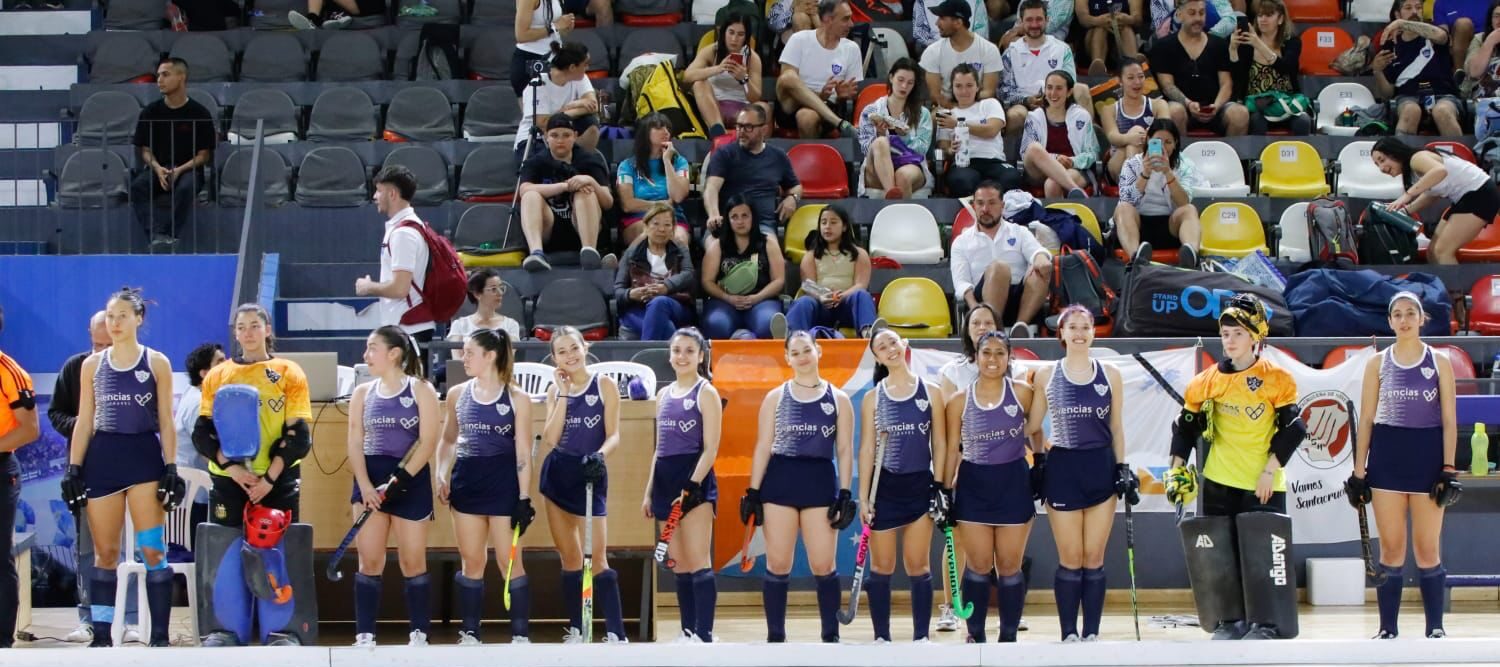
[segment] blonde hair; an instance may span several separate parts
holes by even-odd
[[[1253,15],[1257,17],[1266,15],[1279,14],[1282,19],[1278,27],[1274,46],[1278,49],[1282,48],[1289,39],[1294,31],[1293,21],[1283,0],[1258,0],[1250,7],[1254,10]]]
[[[642,214],[641,221],[643,223],[649,224],[652,219],[659,215],[664,214],[668,215],[671,220],[675,223],[675,209],[672,205],[662,202],[658,202],[653,204]]]

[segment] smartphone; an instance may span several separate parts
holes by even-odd
[[[746,56],[742,53],[734,53],[727,56],[730,61],[742,66],[746,65]]]
[[[1217,109],[1215,105],[1209,104],[1211,105],[1200,105],[1200,113],[1207,114],[1213,113]]]
[[[1161,139],[1155,138],[1148,139],[1147,150],[1147,154],[1150,156],[1159,156],[1163,155],[1163,144]]]
[[[1244,15],[1236,17],[1236,31],[1249,31],[1250,27],[1250,20],[1248,16],[1242,16]]]

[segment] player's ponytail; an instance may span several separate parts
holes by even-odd
[[[394,325],[386,325],[376,329],[375,334],[389,347],[399,349],[402,353],[399,365],[405,375],[416,377],[422,377],[421,351],[416,342],[409,334],[399,327]]]
[[[136,287],[122,286],[119,290],[111,294],[107,302],[120,301],[127,304],[135,315],[144,319],[147,308],[147,303],[143,295],[143,289]]]
[[[495,365],[499,383],[503,388],[510,384],[513,373],[513,346],[508,333],[502,329],[493,329],[481,328],[470,334],[469,339],[486,351],[496,353]]]

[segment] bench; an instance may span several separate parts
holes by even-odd
[[[1444,611],[1451,611],[1451,590],[1456,587],[1500,587],[1500,574],[1450,574],[1446,576],[1444,596]]]

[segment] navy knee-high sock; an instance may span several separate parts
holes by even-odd
[[[1401,566],[1394,566],[1381,563],[1379,566],[1386,579],[1376,587],[1380,624],[1380,629],[1393,636],[1398,635],[1398,617],[1404,583]]]
[[[357,573],[354,584],[355,592],[355,608],[356,632],[360,634],[374,634],[381,592],[382,579],[379,575],[373,576]]]
[[[426,573],[411,577],[406,577],[403,584],[404,595],[408,610],[410,630],[423,632],[430,635],[430,595],[431,591],[430,576]]]
[[[479,633],[484,591],[484,582],[482,578],[476,579],[467,578],[461,571],[455,573],[454,579],[457,586],[458,599],[462,624],[461,629],[472,634],[477,637]]]
[[[692,573],[692,586],[694,591],[695,633],[702,642],[712,642],[717,594],[715,573],[711,568],[704,568]]]
[[[1062,639],[1078,634],[1077,625],[1078,612],[1082,596],[1083,571],[1079,569],[1072,569],[1059,566],[1056,571],[1054,582],[1054,594],[1058,611]]]
[[[1434,630],[1443,629],[1443,607],[1445,592],[1446,569],[1440,564],[1431,568],[1419,568],[1419,583],[1426,621],[1426,634],[1431,635]]]
[[[509,616],[511,623],[511,632],[513,640],[518,637],[529,637],[529,615],[531,607],[529,580],[528,575],[522,575],[512,579],[509,586],[511,601]]]
[[[1011,575],[999,577],[999,588],[1000,642],[1015,642],[1016,633],[1018,629],[1025,601],[1026,588],[1023,574],[1019,571]]]
[[[871,572],[864,585],[868,600],[869,610],[875,638],[890,641],[891,585],[891,575]]]
[[[785,622],[789,581],[789,574],[775,574],[768,571],[763,580],[763,602],[767,623],[767,641],[773,643],[785,642]]]
[[[839,624],[837,618],[837,614],[840,604],[841,592],[837,573],[833,572],[826,575],[815,577],[817,602],[821,624],[821,638],[824,643],[835,643],[839,641]]]
[[[569,621],[569,627],[582,632],[582,570],[564,570],[561,574],[561,585],[565,608],[567,612]]]
[[[1105,570],[1101,568],[1087,568],[1083,569],[1082,596],[1083,636],[1098,635],[1107,588]]]
[[[617,571],[613,569],[607,569],[597,574],[595,578],[595,591],[597,602],[605,617],[606,631],[613,634],[617,639],[623,640],[627,639],[623,618],[623,613]]]
[[[679,608],[682,631],[687,632],[694,632],[696,620],[695,591],[692,584],[693,574],[689,572],[675,573],[676,593]]]
[[[151,623],[151,635],[149,639],[151,643],[166,642],[168,638],[170,612],[173,594],[173,570],[163,567],[162,569],[152,570],[146,574],[146,594]]]
[[[981,643],[986,642],[985,631],[985,626],[991,591],[991,581],[988,573],[980,573],[966,568],[961,585],[962,597],[965,603],[973,605],[973,610],[967,621],[970,642]]]
[[[93,576],[90,582],[90,610],[96,644],[112,645],[111,633],[115,615],[115,601],[117,593],[117,574],[115,570],[96,567],[93,571]]]
[[[927,639],[930,625],[934,592],[931,573],[925,573],[909,577],[910,581],[913,627],[913,641]]]

